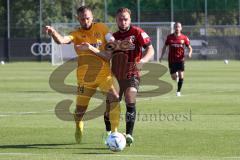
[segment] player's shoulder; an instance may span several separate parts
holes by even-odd
[[[181,32],[181,37],[184,38],[188,38],[188,36],[182,33]]]
[[[132,24],[130,29],[135,32],[141,32],[139,33],[144,32],[145,32],[143,29],[137,26],[133,25]]]
[[[183,34],[181,34],[182,39],[187,40],[185,41],[190,41],[187,35]]]

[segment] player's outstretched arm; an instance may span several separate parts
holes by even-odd
[[[64,36],[64,37],[57,32],[54,28],[50,26],[46,26],[45,28],[45,32],[54,39],[55,42],[59,44],[66,44],[71,42],[71,38],[67,36]]]
[[[109,61],[111,57],[111,54],[106,53],[108,52],[101,51],[97,48],[86,42],[83,43],[79,45],[76,45],[77,48],[82,51],[87,50],[91,50],[93,53],[102,58],[105,60]]]

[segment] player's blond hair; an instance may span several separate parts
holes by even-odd
[[[126,12],[130,14],[128,15],[131,15],[131,10],[125,7],[122,7],[118,9],[116,13],[117,16],[118,14]]]

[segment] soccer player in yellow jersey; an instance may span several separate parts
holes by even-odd
[[[114,88],[113,84],[113,80],[111,74],[110,63],[107,56],[105,52],[102,52],[109,38],[108,27],[102,23],[93,23],[93,17],[91,9],[85,6],[83,6],[77,9],[77,18],[79,22],[81,27],[73,31],[67,36],[63,36],[58,33],[53,27],[49,26],[45,27],[46,31],[54,40],[56,42],[60,44],[68,44],[72,42],[74,45],[75,50],[79,58],[78,59],[77,77],[78,83],[78,94],[76,100],[76,108],[74,116],[76,124],[76,128],[75,137],[77,143],[81,142],[83,131],[83,116],[87,109],[90,99],[96,91],[98,87],[103,92],[112,95],[107,100],[109,108],[107,106],[104,116],[106,127],[111,129],[111,132],[116,132],[119,123],[120,115],[120,108],[119,104],[118,95]]]

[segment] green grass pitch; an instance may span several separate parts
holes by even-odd
[[[115,153],[109,151],[103,143],[102,136],[104,132],[104,125],[102,116],[86,122],[83,143],[79,145],[75,144],[74,135],[74,122],[64,121],[57,118],[55,114],[54,109],[57,103],[64,99],[68,99],[75,100],[75,96],[55,92],[49,86],[49,76],[55,68],[51,64],[46,62],[40,63],[28,62],[30,63],[13,63],[0,65],[0,159],[9,160],[23,160],[27,159],[36,160],[87,160],[93,159],[104,160],[108,159],[121,160],[130,159],[167,160],[175,160],[230,159],[240,159],[240,76],[239,71],[240,65],[240,61],[230,61],[227,65],[222,61],[187,61],[186,66],[185,79],[182,91],[182,97],[175,97],[176,84],[171,80],[168,72],[160,79],[166,81],[173,85],[173,90],[166,94],[157,97],[147,98],[138,98],[137,103],[137,107],[138,113],[134,133],[135,142],[133,146],[121,152]],[[66,79],[66,83],[71,84],[75,83],[74,72]],[[125,132],[125,123],[122,116],[120,131]],[[97,99],[92,99],[90,106],[96,105],[101,100]],[[125,107],[122,103],[122,111],[125,112]],[[142,87],[142,89],[148,89],[148,87]],[[163,65],[167,66],[166,61]]]

